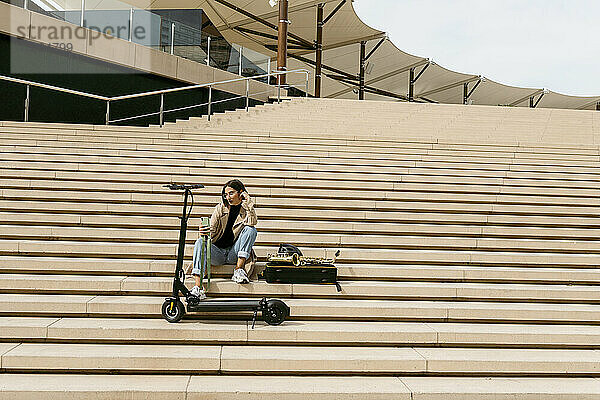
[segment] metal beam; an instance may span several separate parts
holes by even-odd
[[[578,107],[576,108],[579,110],[581,110],[593,105],[596,105],[596,108],[599,102],[600,104],[600,99],[595,99]]]
[[[352,79],[357,79],[356,75],[353,75],[343,71],[327,65],[323,64],[322,65],[322,69],[337,73],[338,74],[346,77]],[[291,53],[290,52],[289,57],[294,58],[300,61],[304,62],[313,66],[315,66],[316,62],[304,57],[296,55],[296,54]]]
[[[359,78],[357,77],[350,78],[350,77],[339,75],[329,74],[325,74],[327,77],[338,80],[342,80],[342,79],[350,81],[356,81],[352,83],[354,84],[358,84]]]
[[[246,28],[240,27],[234,27],[232,29],[242,33],[246,33],[266,38],[276,40],[278,40],[278,36],[273,34],[270,34]],[[291,39],[288,38],[288,43],[293,44],[297,46],[302,49],[308,49],[307,47],[298,41]]]
[[[417,98],[423,98],[427,96],[453,88],[457,86],[460,86],[464,84],[464,83],[468,83],[472,82],[481,78],[480,76],[477,76],[446,85],[441,87],[424,92],[419,94],[414,97]]]
[[[370,58],[379,47],[384,43],[387,38],[385,37],[383,38],[382,38],[372,50],[366,55],[365,60],[366,61]]]
[[[274,30],[278,30],[278,26],[269,22],[264,19],[249,12],[243,9],[232,4],[225,0],[212,0],[235,11],[241,14]],[[291,33],[289,33],[289,36],[297,40],[308,47],[308,48],[312,48],[313,44],[299,36]],[[287,0],[280,0],[280,8],[282,2],[285,2],[287,6]],[[229,26],[228,28],[233,29],[233,26]]]
[[[515,106],[529,99],[530,97],[535,96],[544,91],[542,90],[544,89],[539,89],[534,92],[509,104],[507,105],[510,106]]]
[[[291,49],[295,50],[299,49],[303,49],[307,48],[305,46],[297,45],[290,45],[288,44],[287,49],[289,50]],[[278,46],[274,44],[272,45],[262,45],[266,48],[275,52],[277,52],[277,50]],[[288,52],[288,57],[291,57],[289,53]],[[289,39],[288,42],[289,43]]]
[[[322,46],[324,51],[325,51],[339,48],[354,44],[358,44],[362,41],[367,41],[379,39],[386,36],[384,32],[377,34],[362,38],[356,38],[345,41],[327,45]],[[295,54],[300,56],[312,53],[315,49],[297,52]]]
[[[402,95],[365,85],[364,89],[366,93],[367,92],[398,99],[405,101],[409,101],[407,97]],[[357,83],[350,80],[346,78],[334,75],[324,74],[328,77],[341,82],[351,85],[350,91],[356,89]]]
[[[323,22],[323,24],[325,24],[339,11],[346,2],[346,0],[342,0],[331,13],[327,16]]]
[[[536,108],[539,103],[545,94],[545,92],[542,92],[535,103],[534,102],[535,96],[530,97],[530,108]]]
[[[410,70],[410,68],[414,68],[429,63],[429,60],[424,59],[417,62],[407,66],[402,67],[375,78],[370,79],[366,83],[368,86],[373,84],[389,78],[395,75],[403,73]],[[349,89],[344,89],[340,91],[327,96],[329,98],[334,98],[341,95],[345,94],[352,90],[351,88]]]
[[[469,92],[468,85],[470,84],[466,83],[464,84],[463,99],[463,104],[467,104],[469,99],[478,86],[481,84],[482,80],[480,78]]]
[[[323,28],[324,22],[323,18],[324,14],[324,4],[322,3],[317,6],[316,38],[315,45],[316,50],[316,54],[315,59],[316,59],[315,68],[315,82],[314,95],[317,99],[321,97],[322,69],[322,55],[323,51],[322,47],[323,39]]]
[[[306,2],[298,5],[295,1],[293,5],[290,5],[288,10],[290,14],[308,9],[315,7],[320,3],[330,3],[340,1],[338,0],[310,0]],[[217,26],[215,25],[216,29],[220,32],[224,30],[232,29],[234,27],[242,26],[254,23],[256,21],[252,18],[245,18],[247,19],[240,20],[233,23],[227,23],[223,20],[224,24]],[[278,9],[276,10],[267,12],[262,14],[254,15],[262,19],[277,18],[278,16]],[[204,2],[212,6],[210,0],[204,0]],[[265,4],[266,2],[269,0],[265,0]]]
[[[379,89],[375,88],[365,87],[366,92],[379,95],[398,99],[404,101],[408,101],[408,98],[405,96],[386,91]]]
[[[423,74],[426,70],[431,64],[432,63],[429,63],[425,65],[419,73],[414,79],[413,83],[417,83],[416,82]]]

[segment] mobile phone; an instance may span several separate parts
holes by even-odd
[[[210,221],[208,217],[202,217],[201,220],[201,226],[204,227],[209,227],[210,225]]]

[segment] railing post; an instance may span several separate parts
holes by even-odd
[[[249,112],[249,85],[250,79],[246,80],[246,112]]]
[[[243,51],[243,47],[240,46],[239,53],[239,75],[242,76],[242,67]]]
[[[24,121],[27,122],[29,121],[29,117],[30,99],[30,85],[27,85],[26,88],[25,108],[24,113]]]
[[[271,69],[271,61],[270,57],[267,61],[267,84],[270,85]]]
[[[308,97],[309,85],[309,73],[307,72],[305,72],[306,76],[305,89],[305,97]]]
[[[23,8],[26,10],[28,10],[28,0],[24,0],[24,4]]]
[[[278,103],[281,103],[281,83],[280,75],[277,76],[278,86]]]
[[[175,23],[172,23],[171,26],[171,41],[170,54],[173,55],[174,53],[174,41],[175,27]]]
[[[129,42],[132,42],[133,34],[133,12],[134,12],[133,8],[130,8],[129,23]]]
[[[209,66],[210,66],[210,52],[211,38],[209,35],[207,38],[207,54],[206,65]]]
[[[85,10],[85,0],[81,0],[81,9],[80,22],[80,26],[83,27],[84,27],[84,22],[85,22],[84,18]]]
[[[208,121],[212,120],[211,119],[212,103],[212,85],[209,86],[208,105]]]
[[[164,93],[161,93],[160,102],[160,117],[159,124],[160,122],[160,127],[163,127],[164,123]]]
[[[108,125],[109,125],[110,121],[110,100],[107,100],[106,109],[106,113],[105,124]]]

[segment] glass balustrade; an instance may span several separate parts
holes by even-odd
[[[269,57],[253,50],[226,41],[223,37],[212,35],[202,31],[203,21],[202,10],[149,10],[133,7],[129,4],[118,0],[0,0],[4,2],[64,21],[165,52],[243,76],[248,77],[267,74],[271,65]],[[266,83],[268,78],[262,76],[258,79]]]

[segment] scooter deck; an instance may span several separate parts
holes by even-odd
[[[188,302],[187,307],[188,312],[210,312],[233,311],[255,311],[262,310],[263,306],[259,300],[203,300],[195,302]]]

